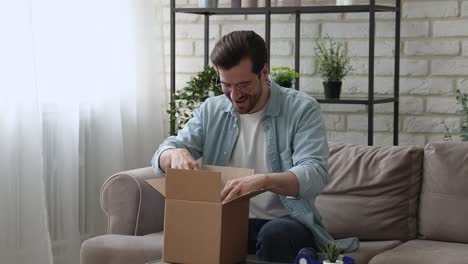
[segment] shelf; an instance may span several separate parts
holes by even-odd
[[[177,13],[187,13],[205,15],[236,15],[257,14],[265,14],[267,9],[263,8],[176,8],[175,11]]]
[[[328,6],[298,6],[276,7],[272,7],[268,8],[264,7],[246,8],[175,8],[175,13],[187,13],[205,15],[234,15],[257,14],[266,14],[268,11],[272,14],[290,14],[299,13],[303,14],[324,13],[349,13],[370,12],[371,6],[369,5],[345,5],[341,6],[332,5]],[[391,6],[379,5],[375,5],[375,12],[395,12],[397,7]]]
[[[311,94],[311,96],[315,98],[319,103],[328,104],[359,104],[368,105],[369,101],[368,97],[355,97],[347,96],[349,97],[344,96],[339,99],[327,99],[322,95],[317,95]],[[374,97],[373,104],[378,104],[395,102],[395,98],[391,97]]]
[[[264,16],[265,26],[265,41],[270,49],[272,15],[281,14],[291,14],[295,15],[295,32],[294,36],[295,46],[295,51],[294,58],[296,71],[300,71],[300,65],[301,14],[345,13],[359,13],[368,14],[369,26],[369,58],[368,95],[362,92],[360,96],[344,95],[339,99],[326,99],[323,93],[311,94],[319,103],[324,104],[359,105],[363,105],[367,106],[368,122],[368,144],[373,146],[374,126],[374,119],[375,111],[373,106],[377,104],[390,103],[394,104],[393,120],[394,118],[393,141],[394,145],[398,145],[399,117],[399,83],[400,61],[401,5],[401,0],[394,0],[395,4],[389,3],[378,5],[375,4],[376,0],[370,0],[368,4],[358,5],[333,5],[311,6],[297,6],[237,8],[224,7],[214,8],[176,8],[175,0],[171,0],[171,31],[170,35],[171,39],[171,100],[175,92],[175,31],[176,17],[177,13],[204,15],[204,54],[205,64],[207,65],[209,61],[208,57],[209,53],[209,27],[210,21],[209,16],[214,15],[255,15]],[[375,78],[375,63],[374,58],[376,46],[375,44],[376,36],[376,12],[389,12],[395,14],[395,43],[394,62],[395,62],[393,95],[374,96]],[[171,134],[175,129],[175,122],[171,121]],[[339,23],[346,21],[339,19]],[[372,100],[368,99],[372,96]]]

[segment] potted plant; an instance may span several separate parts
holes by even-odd
[[[301,0],[274,0],[273,2],[273,6],[281,7],[284,6],[300,6],[301,4]]]
[[[217,73],[216,69],[210,66],[206,66],[203,71],[199,73],[191,79],[183,89],[177,91],[174,95],[174,99],[170,104],[170,108],[166,111],[170,116],[170,122],[175,124],[175,130],[171,131],[171,135],[176,135],[178,130],[182,129],[192,116],[192,112],[204,101],[208,98],[209,95],[221,95],[222,91],[216,86]]]
[[[323,83],[325,94],[326,99],[339,99],[342,85],[342,80],[352,71],[352,67],[350,63],[350,60],[346,53],[342,43],[337,42],[328,37],[322,40],[316,39],[316,47],[315,52],[317,59],[318,71],[324,81]]]
[[[242,0],[241,3],[241,7],[257,7],[258,5],[258,0]]]
[[[327,258],[328,259],[323,261],[323,264],[343,264],[343,261],[339,259],[338,259],[342,251],[342,250],[338,245],[333,242],[329,242],[326,247],[324,251],[326,254]]]
[[[271,74],[274,81],[282,87],[291,88],[293,87],[295,80],[295,79],[299,77],[299,73],[298,73],[290,68],[285,66],[280,66],[278,67],[273,67],[272,70]]]
[[[336,0],[336,5],[352,5],[353,3],[353,1],[351,0]]]
[[[464,93],[463,93],[459,90],[456,91],[456,96],[457,104],[461,105],[463,109],[459,112],[464,112],[465,116],[461,129],[460,138],[461,141],[468,141],[468,94]],[[453,141],[451,132],[445,121],[440,122],[445,126],[445,131],[444,140],[449,141]]]
[[[198,6],[201,8],[217,8],[218,4],[218,0],[199,0],[198,2]]]

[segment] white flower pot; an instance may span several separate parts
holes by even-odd
[[[273,6],[281,7],[284,6],[301,6],[301,0],[275,0],[272,2]]]
[[[198,7],[203,8],[217,8],[218,2],[218,0],[199,0],[198,3]]]
[[[343,261],[341,260],[336,260],[336,262],[331,262],[327,260],[325,260],[324,259],[323,264],[343,264]]]
[[[353,1],[351,0],[336,0],[336,5],[352,5],[353,3]]]
[[[258,0],[242,0],[241,2],[241,6],[244,7],[258,7]]]

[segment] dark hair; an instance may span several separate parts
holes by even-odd
[[[246,58],[250,58],[253,65],[252,72],[259,73],[267,61],[267,51],[265,41],[257,34],[253,31],[234,31],[222,37],[216,44],[210,56],[210,60],[216,67],[220,67],[224,69],[230,69],[239,64],[242,59]]]

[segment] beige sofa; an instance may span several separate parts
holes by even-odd
[[[322,194],[317,198],[317,205],[322,215],[324,223],[332,235],[337,238],[354,236],[359,237],[361,241],[359,250],[350,254],[358,264],[423,263],[468,264],[468,185],[468,143],[444,143],[429,144],[424,147],[413,146],[377,147],[330,143],[330,156],[329,163],[330,181]],[[109,226],[108,235],[93,238],[83,242],[81,250],[81,264],[130,263],[142,263],[161,258],[164,199],[143,181],[156,176],[150,167],[116,174],[109,178],[103,186],[101,196],[101,202],[104,210],[109,217]]]

